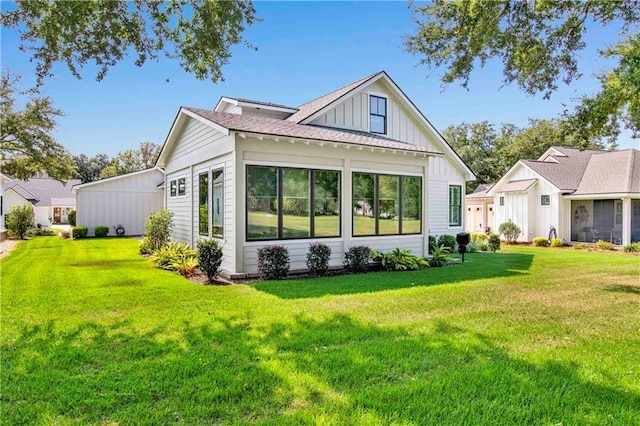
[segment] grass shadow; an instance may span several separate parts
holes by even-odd
[[[418,271],[390,272],[372,272],[365,274],[354,274],[320,278],[277,281],[266,281],[253,284],[254,289],[285,299],[294,299],[374,292],[419,286],[429,286],[447,284],[465,281],[522,275],[527,274],[532,264],[534,255],[519,253],[476,253],[466,257],[464,263],[456,263],[450,266],[438,268],[429,268]]]
[[[616,292],[632,294],[640,295],[640,287],[636,286],[629,285],[625,285],[619,284],[621,285],[612,285],[605,288],[606,291],[612,292]]]

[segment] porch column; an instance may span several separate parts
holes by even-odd
[[[631,243],[632,223],[632,199],[626,196],[623,200],[623,212],[622,235],[622,246],[627,245]]]

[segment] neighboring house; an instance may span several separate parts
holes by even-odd
[[[94,235],[95,226],[109,226],[109,236],[116,236],[115,227],[121,225],[127,236],[138,236],[144,234],[144,223],[147,216],[151,213],[162,209],[164,201],[164,173],[159,167],[104,179],[74,186],[73,190],[77,195],[77,206],[76,225],[81,226],[88,226],[90,235]]]
[[[552,147],[537,160],[519,160],[487,193],[494,198],[495,220],[496,226],[510,219],[522,229],[521,241],[530,241],[537,236],[548,236],[552,225],[557,231],[558,237],[570,242],[593,242],[601,239],[617,245],[624,245],[640,240],[640,151],[632,149],[618,151],[580,150],[574,148]]]
[[[455,234],[464,230],[464,181],[476,179],[473,173],[386,72],[378,72],[298,107],[234,98],[222,97],[214,110],[181,107],[164,144],[157,163],[165,172],[165,206],[174,213],[173,239],[194,245],[201,238],[219,238],[223,245],[223,270],[232,275],[257,272],[257,249],[276,244],[288,247],[292,269],[304,269],[310,242],[323,242],[332,248],[331,265],[342,265],[345,251],[359,244],[386,251],[398,247],[410,249],[417,255],[428,255],[428,235]]]
[[[494,198],[487,193],[494,184],[481,184],[476,187],[473,193],[466,195],[466,229],[471,232],[496,232],[495,227]]]
[[[4,240],[7,236],[5,224],[5,210],[6,210],[4,198],[4,194],[5,186],[13,180],[1,173],[0,174],[0,241]]]
[[[70,210],[75,209],[76,203],[76,198],[72,190],[73,185],[80,183],[80,180],[74,179],[68,181],[64,184],[56,180],[49,178],[38,177],[24,181],[15,179],[5,185],[3,201],[3,207],[5,212],[9,212],[12,207],[23,204],[32,204],[34,212],[34,223],[46,227],[57,224],[68,224],[67,214]]]

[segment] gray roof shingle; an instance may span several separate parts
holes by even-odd
[[[67,181],[65,185],[58,181],[48,178],[32,178],[27,181],[24,181],[15,179],[7,184],[5,189],[9,189],[18,186],[25,189],[36,197],[38,201],[34,204],[38,206],[53,206],[52,201],[57,201],[54,199],[64,199],[68,201],[71,199],[75,201],[75,195],[71,190],[73,186],[81,183],[80,179],[74,179]]]
[[[254,115],[241,115],[187,107],[183,108],[225,128],[236,131],[269,135],[332,142],[337,142],[363,146],[394,149],[421,153],[440,154],[423,148],[379,135],[372,134],[365,132],[324,127],[312,125],[304,125],[285,120],[280,120]]]

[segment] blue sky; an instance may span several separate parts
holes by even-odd
[[[494,61],[473,74],[468,91],[456,84],[441,87],[439,72],[419,65],[419,58],[404,51],[402,36],[416,31],[411,12],[406,2],[256,2],[257,15],[263,19],[245,31],[245,39],[258,48],[257,52],[242,45],[234,47],[230,64],[222,68],[226,80],[217,84],[198,80],[181,69],[178,62],[162,57],[156,62],[137,68],[130,57],[111,70],[102,82],[95,82],[95,68],[86,67],[82,80],[76,80],[62,64],[54,67],[54,77],[47,79],[43,90],[66,115],[60,118],[55,133],[56,139],[74,154],[105,153],[112,156],[120,151],[137,148],[140,142],[148,140],[162,145],[180,105],[212,109],[221,96],[241,97],[296,106],[374,72],[385,70],[440,131],[453,124],[486,120],[493,123],[513,123],[523,127],[529,118],[554,118],[580,94],[595,92],[598,87],[593,75],[607,66],[596,54],[596,48],[617,41],[615,32],[600,29],[591,33],[588,40],[594,40],[583,53],[580,68],[585,77],[568,87],[563,86],[548,100],[523,94],[516,86],[502,87],[501,64]],[[2,68],[23,76],[23,89],[34,84],[34,68],[26,53],[17,51],[18,33],[2,29]],[[625,133],[619,142],[621,148],[640,148],[640,143]]]

